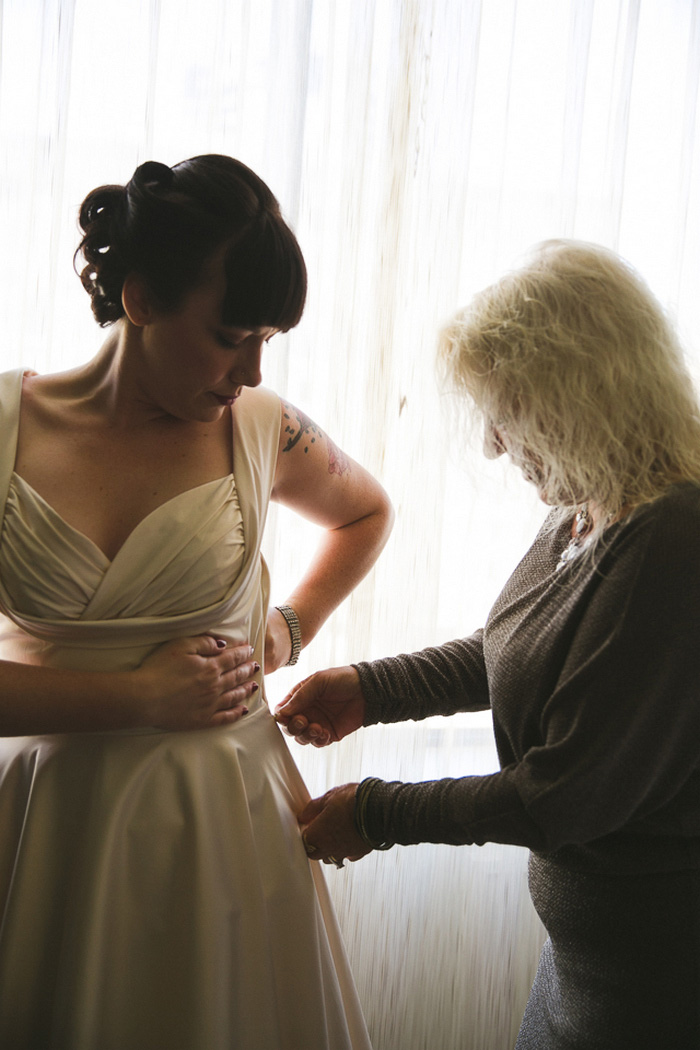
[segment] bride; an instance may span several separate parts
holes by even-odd
[[[264,344],[299,323],[307,289],[302,252],[267,186],[242,163],[212,154],[170,167],[152,162],[141,165],[126,186],[101,186],[81,206],[83,282],[99,325],[113,325],[96,358],[66,373],[44,376],[18,371],[0,376],[3,442],[0,454],[0,604],[3,615],[0,657],[0,1045],[20,1050],[367,1050],[369,1043],[323,882],[311,873],[295,818],[308,796],[265,701],[264,674],[295,660],[332,611],[372,566],[388,535],[392,511],[383,489],[300,411],[259,386]],[[259,546],[270,498],[320,524],[323,537],[316,558],[284,605],[268,612],[268,576]]]

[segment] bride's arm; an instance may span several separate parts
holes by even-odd
[[[374,564],[389,536],[393,522],[393,509],[385,490],[367,471],[340,450],[328,436],[301,411],[283,402],[281,437],[272,499],[288,507],[322,527],[324,531],[316,554],[303,577],[284,603],[293,608],[299,620],[302,646],[308,644],[331,613],[362,579]],[[287,662],[291,649],[290,630],[279,612],[271,610],[266,645],[266,671],[271,671]]]
[[[136,670],[116,672],[73,671],[0,661],[0,736],[8,736],[114,730],[147,726],[176,730],[207,728],[234,722],[248,712],[245,703],[258,687],[254,677],[260,667],[252,660],[251,646],[222,647],[215,638],[206,635],[176,640],[161,647]]]

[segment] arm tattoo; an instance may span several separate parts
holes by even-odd
[[[312,445],[322,433],[308,416],[288,403],[283,403],[285,427],[284,432],[288,435],[287,442],[281,451],[288,452],[297,444],[302,437],[309,440]],[[308,443],[304,450],[308,453]]]
[[[335,444],[331,439],[327,438],[329,459],[328,464],[328,472],[331,474],[335,473],[341,475],[351,470],[349,459]]]
[[[287,436],[286,442],[282,449],[282,453],[291,451],[303,438],[304,453],[308,453],[310,445],[316,443],[317,439],[325,439],[328,449],[328,473],[341,475],[351,469],[349,459],[322,430],[305,414],[298,409],[288,403],[283,402],[283,412],[284,432]]]

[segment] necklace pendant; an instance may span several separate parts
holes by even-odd
[[[584,504],[578,511],[576,515],[573,530],[575,539],[580,539],[590,530],[592,522],[588,513],[587,505]]]
[[[580,545],[580,541],[574,537],[562,552],[556,567],[555,571],[559,572],[573,559]]]
[[[586,536],[590,530],[592,523],[588,512],[587,505],[583,504],[578,511],[575,517],[572,537],[567,545],[562,552],[559,559],[555,571],[561,571],[568,563],[574,559],[582,546]]]

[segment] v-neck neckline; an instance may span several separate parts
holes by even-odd
[[[203,489],[226,482],[233,483],[234,479],[233,471],[223,476],[182,491],[169,498],[149,512],[136,524],[126,537],[116,552],[113,558],[109,558],[98,544],[80,529],[69,522],[23,477],[13,470],[12,475],[13,481],[19,481],[48,512],[65,527],[96,551],[107,567],[111,567],[120,556],[137,532],[161,511],[181,499]]]
[[[19,479],[59,522],[93,548],[110,568],[113,565],[136,532],[140,530],[142,525],[148,521],[163,508],[184,496],[211,485],[235,480],[235,466],[232,462],[233,469],[228,474],[185,490],[166,500],[144,516],[127,535],[111,559],[95,541],[80,529],[69,522],[27,481],[13,468],[11,477]],[[20,381],[16,424],[18,433],[20,424],[22,409],[23,382],[25,377],[39,374],[29,369],[22,369]],[[233,412],[229,418],[233,427]],[[232,449],[231,456],[233,461],[234,453]]]

